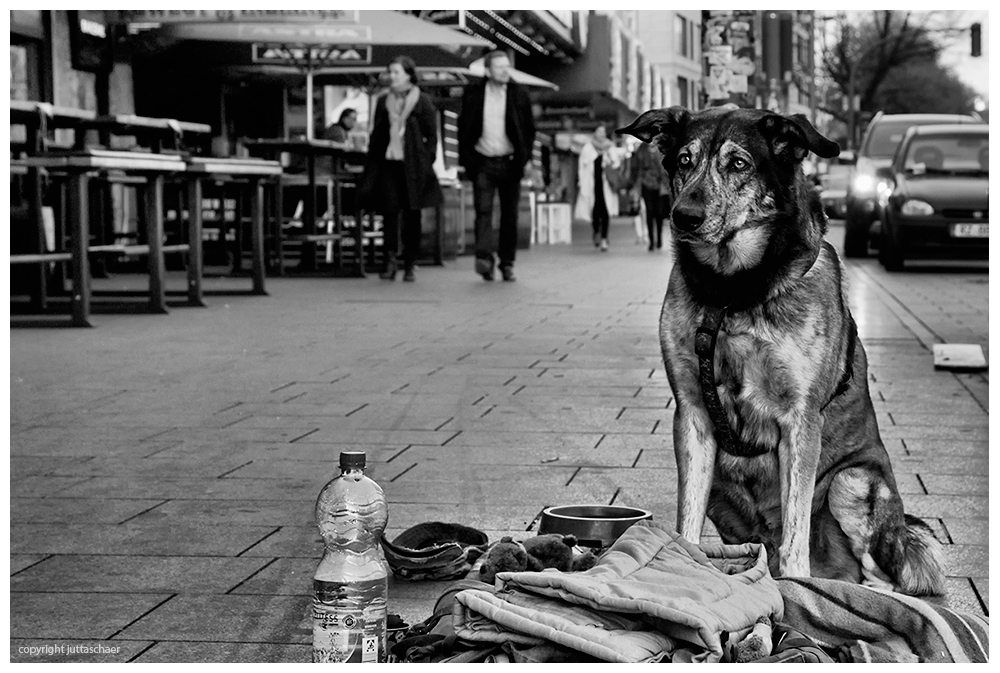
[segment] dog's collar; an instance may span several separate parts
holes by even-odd
[[[756,457],[768,453],[771,449],[761,446],[748,446],[739,441],[730,425],[718,393],[715,382],[714,357],[717,338],[728,307],[706,306],[702,325],[695,330],[695,351],[699,361],[699,376],[703,402],[714,426],[716,442],[720,450],[737,457]]]

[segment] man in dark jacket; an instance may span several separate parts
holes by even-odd
[[[459,119],[459,148],[460,162],[472,183],[476,217],[476,272],[486,280],[494,279],[494,250],[497,255],[503,280],[515,281],[513,267],[516,253],[518,205],[520,194],[520,182],[526,165],[531,159],[535,130],[529,96],[510,77],[510,60],[506,53],[494,50],[484,57],[486,80],[466,87]],[[491,225],[494,194],[498,192],[500,204],[500,221],[498,242]]]

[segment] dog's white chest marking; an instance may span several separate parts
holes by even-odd
[[[808,339],[805,348],[796,335],[777,334],[752,326],[749,321],[729,320],[719,335],[715,360],[715,368],[717,389],[734,430],[744,443],[776,449],[781,435],[779,427],[782,421],[795,415],[804,405],[805,397],[816,374],[816,366],[808,354]],[[805,333],[812,332],[806,325]]]

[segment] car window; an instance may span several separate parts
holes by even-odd
[[[987,134],[958,134],[946,135],[914,136],[906,150],[903,169],[913,172],[930,172],[977,173],[988,172],[989,139]]]
[[[875,125],[870,135],[864,151],[865,156],[877,158],[891,159],[903,138],[906,131],[913,123],[906,121],[884,121]]]

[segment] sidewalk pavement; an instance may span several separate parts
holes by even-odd
[[[624,220],[613,223],[610,252],[596,251],[585,228],[576,227],[572,246],[541,246],[519,254],[517,283],[485,282],[474,274],[472,257],[418,270],[416,284],[364,279],[268,278],[268,297],[208,297],[209,308],[175,307],[169,315],[96,314],[94,329],[11,329],[11,661],[308,661],[311,655],[310,582],[322,548],[312,517],[315,496],[336,471],[339,451],[366,450],[372,475],[388,494],[390,539],[418,521],[453,521],[480,528],[492,539],[534,536],[542,508],[557,504],[610,503],[644,507],[661,523],[674,525],[677,474],[671,444],[672,398],[660,356],[656,326],[671,264],[669,250],[648,253]],[[851,304],[870,359],[870,387],[907,511],[927,519],[946,545],[948,601],[957,608],[988,615],[988,375],[934,371],[929,344],[942,340],[987,344],[987,273],[977,272],[885,274],[874,260],[848,262]],[[412,622],[428,617],[442,583],[391,583],[389,610]],[[209,287],[242,286],[245,280],[217,279]],[[28,654],[28,646],[48,648],[49,654]]]

